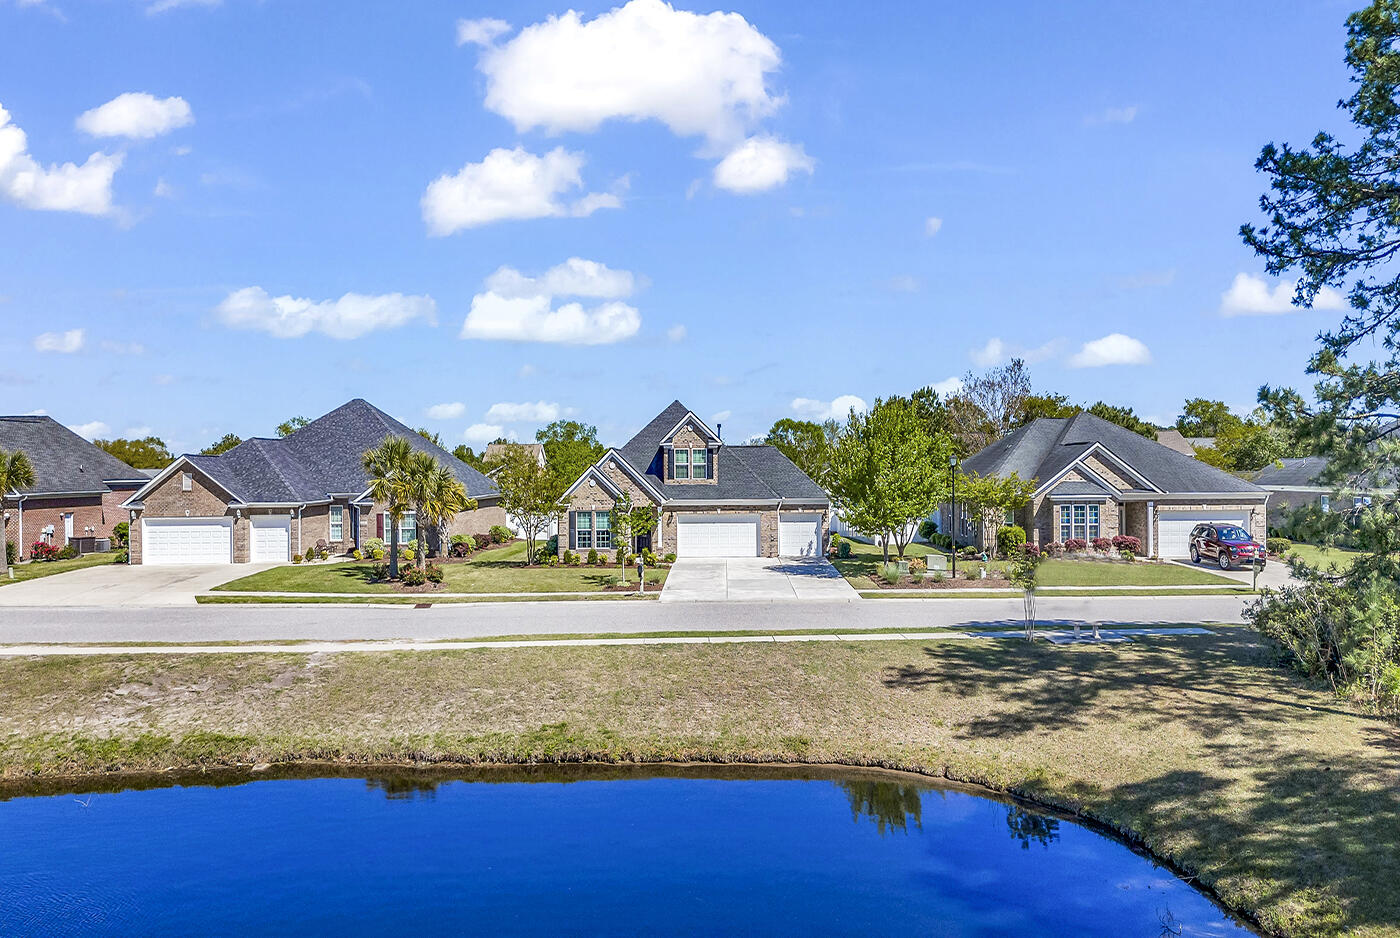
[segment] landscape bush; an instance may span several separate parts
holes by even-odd
[[[14,541],[7,541],[5,545],[7,564],[12,565],[18,563],[18,548]]]
[[[373,556],[376,552],[380,552],[386,550],[386,542],[382,539],[377,537],[373,537],[366,540],[363,546],[364,552],[366,556]]]
[[[936,533],[929,538],[931,544],[945,550],[951,550],[953,546],[953,540],[951,535],[943,533]]]
[[[425,572],[427,581],[432,583],[439,584],[443,582],[444,578],[444,572],[441,566],[437,565],[427,565]]]
[[[1017,525],[1005,525],[998,530],[996,540],[997,550],[1002,556],[1010,557],[1017,548],[1026,543],[1027,538],[1025,530]]]
[[[493,543],[490,535],[485,533],[477,533],[472,535],[475,545],[478,550],[484,549],[492,545]]]
[[[502,525],[492,525],[489,530],[489,535],[492,542],[498,544],[504,544],[514,540],[514,534],[509,528]]]
[[[881,565],[879,572],[880,577],[887,585],[896,585],[901,581],[902,577],[898,569],[897,564],[891,563],[886,563]]]
[[[411,548],[404,547],[400,552],[400,559],[407,563],[413,563],[416,557],[416,552]]]
[[[958,548],[958,555],[964,558],[971,559],[981,556],[981,551],[974,545],[966,545]]]
[[[451,535],[450,541],[449,552],[450,556],[460,558],[467,557],[476,547],[475,540],[469,535],[461,534]]]
[[[1031,543],[1022,544],[1019,553],[1027,556],[1038,557],[1042,557],[1042,552],[1039,546]]]
[[[917,557],[910,557],[908,561],[910,573],[921,573],[927,571],[927,563],[923,558]]]
[[[542,564],[547,567],[554,567],[559,565],[561,561],[558,554],[544,554],[541,559]]]
[[[358,561],[363,559],[362,551],[358,548],[353,548],[350,553],[350,557],[354,560]]]
[[[79,555],[77,547],[70,543],[61,548],[56,554],[55,559],[60,560],[68,560],[77,558]]]
[[[1111,540],[1104,537],[1096,537],[1090,540],[1090,545],[1095,552],[1100,553],[1108,553],[1113,547]]]
[[[115,546],[120,547],[127,547],[129,543],[130,526],[129,522],[124,521],[117,523],[114,527],[112,540]]]
[[[383,548],[373,550],[372,555],[372,559],[376,561],[381,561],[385,559],[386,554]]]
[[[641,553],[645,566],[650,567],[655,567],[657,564],[657,556],[651,548],[644,548]]]
[[[1137,557],[1136,553],[1133,551],[1125,548],[1120,550],[1119,551],[1119,555],[1122,560],[1131,563],[1136,561]]]
[[[579,556],[571,550],[565,550],[563,557],[563,564],[570,566],[577,566],[580,562]]]
[[[853,549],[850,541],[846,539],[842,539],[837,549],[837,555],[838,559],[849,559],[852,555]]]
[[[113,562],[120,564],[124,564],[129,563],[129,551],[124,549],[117,552]]]
[[[1084,539],[1076,538],[1072,538],[1064,541],[1063,548],[1066,553],[1077,553],[1082,552],[1088,549],[1088,544]]]
[[[674,564],[677,559],[677,555],[673,552],[665,554],[662,559],[665,564]]]
[[[1111,545],[1114,549],[1120,552],[1126,550],[1136,554],[1141,553],[1141,544],[1139,539],[1134,536],[1121,534],[1112,538]]]
[[[303,556],[299,553],[297,553],[292,555],[292,564],[301,564],[303,561]]]
[[[414,587],[423,586],[427,581],[427,575],[425,571],[415,567],[408,567],[401,570],[401,581],[405,586]]]
[[[1266,539],[1265,547],[1268,553],[1275,555],[1281,555],[1290,551],[1293,545],[1290,539],[1282,537],[1270,537]]]
[[[558,535],[551,535],[544,544],[543,552],[547,554],[554,555],[558,555],[559,540]]]
[[[388,580],[390,575],[390,569],[388,565],[380,563],[373,565],[370,569],[370,577],[373,582],[382,582]]]
[[[629,553],[625,559],[625,565],[629,567],[635,566],[638,560],[640,555],[633,553]]]
[[[30,555],[31,560],[43,562],[53,561],[57,559],[58,552],[58,548],[44,541],[37,541],[31,546]]]
[[[937,532],[937,523],[932,519],[925,518],[920,524],[918,531],[920,537],[926,541],[932,542],[934,537]]]
[[[1059,556],[1065,552],[1065,545],[1058,541],[1053,541],[1045,546],[1045,554],[1049,556]]]

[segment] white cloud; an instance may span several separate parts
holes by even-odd
[[[730,418],[732,411],[728,410],[722,410],[710,416],[710,421],[712,424],[716,424]]]
[[[932,384],[931,388],[938,394],[940,398],[946,398],[957,393],[962,390],[964,384],[963,379],[953,376]]]
[[[468,442],[479,443],[488,443],[506,435],[504,426],[481,423],[477,423],[468,427],[463,434],[463,439]]]
[[[510,31],[511,27],[506,21],[494,18],[482,18],[474,20],[460,19],[456,25],[456,39],[459,46],[469,44],[479,45],[484,47],[489,46],[502,35]]]
[[[501,267],[486,279],[484,292],[475,295],[461,331],[461,338],[546,342],[583,345],[610,344],[629,338],[640,330],[641,318],[637,309],[621,301],[635,291],[636,279],[629,271],[613,270],[600,263],[572,257],[537,277],[529,277],[510,267]],[[575,301],[555,308],[553,300],[561,295],[609,300],[590,309]]]
[[[890,290],[897,293],[913,293],[918,291],[921,285],[919,279],[911,275],[906,274],[893,276],[883,284]]]
[[[146,7],[147,15],[153,15],[184,7],[215,7],[221,5],[221,0],[156,0]]]
[[[436,324],[436,304],[430,296],[408,296],[401,294],[367,295],[348,293],[335,300],[316,301],[288,296],[271,297],[263,288],[254,286],[233,292],[217,307],[216,313],[221,322],[234,328],[264,331],[278,338],[296,338],[313,331],[338,339],[354,339],[375,330],[395,328],[420,319],[431,325]]]
[[[104,339],[99,343],[103,351],[119,355],[143,355],[146,350],[143,344],[136,342],[124,342]]]
[[[530,363],[524,363],[519,369],[516,376],[521,379],[530,378],[538,374],[538,368],[534,365]]]
[[[1084,120],[1086,124],[1092,125],[1101,124],[1124,124],[1132,122],[1135,118],[1138,108],[1134,105],[1119,107],[1109,107],[1099,112],[1086,116]]]
[[[815,164],[799,145],[790,144],[771,137],[751,137],[730,151],[714,169],[713,180],[717,187],[733,192],[747,194],[766,190],[785,184],[793,172],[812,173]]]
[[[686,338],[688,332],[687,327],[683,324],[676,324],[667,329],[666,333],[668,340],[674,343],[682,341]]]
[[[92,153],[82,166],[71,162],[43,167],[28,152],[27,134],[12,122],[10,114],[0,105],[0,196],[23,208],[54,211],[69,211],[102,216],[111,211],[112,179],[124,160],[121,154]]]
[[[980,367],[992,367],[1009,361],[1015,357],[1031,364],[1047,360],[1059,352],[1063,344],[1062,339],[1053,339],[1037,347],[1031,348],[1008,344],[998,337],[993,337],[984,345],[969,352],[970,357],[974,364]]]
[[[435,404],[427,408],[426,414],[430,419],[439,420],[450,420],[459,418],[466,412],[466,405],[461,402]]]
[[[153,436],[155,431],[151,426],[145,425],[127,427],[122,434],[124,438],[133,439],[142,439],[149,436]]]
[[[127,92],[98,107],[86,111],[76,119],[75,125],[78,130],[95,137],[123,137],[131,139],[149,139],[195,123],[190,105],[181,97],[157,98],[146,92]]]
[[[1069,358],[1068,365],[1077,368],[1133,364],[1149,364],[1153,359],[1146,345],[1136,339],[1120,333],[1114,333],[1098,339],[1085,343],[1077,353]]]
[[[581,169],[585,156],[558,147],[539,157],[518,146],[511,150],[496,147],[480,163],[468,163],[455,175],[444,174],[428,185],[421,200],[422,216],[431,235],[442,236],[467,228],[504,220],[519,220],[546,217],[584,217],[601,208],[619,208],[622,202],[616,193],[588,193],[570,203],[563,200],[565,194],[582,187]]]
[[[61,332],[45,332],[35,337],[32,344],[36,350],[42,352],[53,352],[65,354],[74,353],[82,349],[85,343],[85,329],[78,328]]]
[[[659,121],[678,137],[702,137],[705,157],[729,154],[715,171],[716,184],[735,192],[756,192],[783,183],[793,171],[811,171],[811,161],[798,146],[758,136],[745,139],[784,104],[785,97],[769,88],[768,79],[782,65],[779,48],[738,13],[699,14],[677,9],[662,0],[634,0],[589,20],[572,10],[526,27],[502,45],[489,45],[503,32],[494,21],[478,21],[467,29],[467,41],[486,45],[477,66],[486,78],[485,107],[509,119],[519,132],[542,128],[546,133],[593,132],[608,120]]]
[[[155,384],[163,386],[167,386],[173,384],[175,381],[175,376],[168,374],[157,374],[152,379]]]
[[[931,216],[926,219],[925,226],[925,233],[927,237],[932,237],[938,234],[943,225],[943,220],[939,217]]]
[[[834,419],[839,421],[845,420],[851,410],[862,413],[868,410],[868,404],[861,398],[854,395],[842,395],[829,402],[801,397],[793,399],[790,406],[793,411],[802,416],[817,420]]]
[[[110,436],[110,426],[101,421],[92,421],[87,423],[76,425],[69,425],[68,429],[89,440]]]
[[[558,420],[563,411],[558,403],[542,401],[522,403],[502,402],[494,404],[486,411],[485,420],[503,423],[525,422],[546,423]]]
[[[176,193],[174,189],[163,177],[158,179],[153,189],[153,194],[159,198],[174,198]]]
[[[1281,281],[1271,289],[1265,279],[1242,272],[1236,275],[1229,289],[1222,294],[1220,312],[1223,316],[1230,317],[1242,315],[1273,315],[1290,313],[1301,309],[1292,304],[1298,281]],[[1346,307],[1345,297],[1333,288],[1323,287],[1313,301],[1310,308],[1325,310],[1340,310]]]

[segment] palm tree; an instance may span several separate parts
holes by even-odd
[[[0,449],[0,517],[3,517],[3,510],[8,500],[8,493],[15,492],[31,487],[36,483],[32,464],[26,454],[18,450],[8,453]],[[8,571],[8,549],[0,550],[0,575],[6,575]],[[4,526],[0,522],[0,540],[4,540]],[[22,549],[23,545],[17,544],[18,548]]]
[[[374,501],[385,504],[390,521],[390,578],[398,578],[398,535],[401,520],[413,503],[409,472],[413,454],[409,441],[401,437],[388,436],[375,448],[365,452],[362,457],[363,468],[370,475],[368,492]]]
[[[429,453],[419,451],[410,456],[408,472],[411,499],[413,503],[417,520],[423,531],[415,561],[421,569],[426,565],[427,543],[426,531],[433,530],[438,533],[440,555],[446,549],[446,527],[457,513],[475,508],[477,503],[468,496],[462,484],[450,470],[441,464]]]

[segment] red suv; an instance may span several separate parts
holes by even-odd
[[[1190,536],[1190,556],[1193,563],[1201,563],[1203,559],[1213,560],[1223,570],[1228,570],[1234,565],[1251,565],[1257,560],[1261,567],[1265,565],[1267,554],[1264,546],[1253,540],[1249,533],[1238,525],[1225,523],[1206,523],[1195,526]]]

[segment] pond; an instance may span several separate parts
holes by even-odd
[[[1177,876],[1102,832],[1013,802],[884,773],[674,768],[639,771],[516,771],[447,776],[224,778],[175,786],[17,796],[0,802],[0,934],[111,935],[156,934],[741,934],[989,936],[993,935],[1214,936],[1251,934]]]

